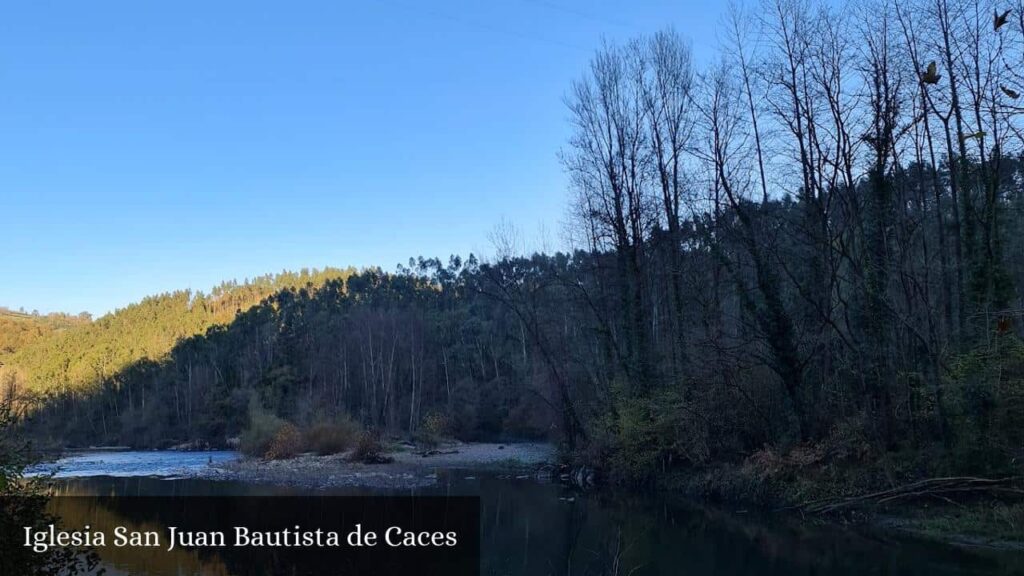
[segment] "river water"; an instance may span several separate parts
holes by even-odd
[[[412,490],[337,489],[325,493],[343,495],[472,495],[481,497],[481,574],[498,576],[589,575],[786,576],[845,575],[999,575],[1024,574],[1024,553],[975,548],[965,549],[863,530],[805,523],[776,516],[764,517],[742,510],[707,507],[678,498],[597,491],[581,493],[562,486],[533,479],[471,471],[450,470],[440,473],[437,486]],[[213,496],[302,495],[302,489],[190,478],[203,467],[237,457],[231,452],[123,452],[78,454],[56,462],[55,493],[66,495]],[[121,558],[108,561],[109,574],[157,575],[172,572],[149,561]],[[198,564],[191,573],[211,573]],[[36,472],[53,472],[52,465]]]

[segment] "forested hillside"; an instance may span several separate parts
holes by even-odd
[[[640,483],[658,482],[677,471],[711,470],[723,463],[761,480],[814,476],[819,487],[861,482],[860,488],[941,473],[1017,473],[1024,462],[1024,303],[1024,138],[1020,122],[1024,79],[1014,65],[1024,57],[1024,11],[1014,6],[1010,18],[991,17],[997,4],[935,0],[847,4],[770,0],[755,18],[736,12],[722,30],[727,46],[714,66],[695,71],[686,42],[670,31],[601,49],[567,96],[573,136],[560,155],[572,180],[572,253],[521,255],[509,233],[496,235],[499,256],[490,262],[421,260],[392,274],[371,269],[317,286],[291,285],[244,312],[181,294],[149,301],[17,353],[10,362],[25,370],[23,390],[38,391],[36,431],[73,444],[108,442],[152,446],[197,439],[221,443],[245,430],[262,412],[302,426],[348,418],[393,434],[414,434],[427,420],[465,438],[548,435],[560,442],[567,457],[598,466],[617,480]],[[118,326],[148,327],[132,336]]]
[[[6,380],[17,380],[20,386],[35,393],[56,391],[82,393],[92,390],[102,381],[112,378],[131,363],[145,358],[161,360],[179,339],[202,333],[211,326],[231,321],[237,313],[258,303],[264,298],[285,287],[321,284],[329,279],[345,277],[350,272],[337,269],[324,269],[264,276],[241,283],[225,282],[208,293],[180,291],[150,297],[93,321],[85,316],[52,315],[44,317],[16,317],[0,333],[6,341],[18,338],[19,345],[12,346],[0,375]],[[33,328],[32,339],[22,337],[22,322]]]
[[[0,362],[5,357],[49,335],[83,323],[87,323],[92,319],[89,315],[84,313],[76,316],[60,313],[42,315],[37,312],[31,313],[26,313],[22,311],[14,311],[0,307]]]
[[[532,375],[533,344],[511,312],[479,292],[475,263],[465,267],[457,258],[446,268],[436,261],[418,262],[416,270],[392,276],[373,269],[316,285],[282,289],[223,325],[217,324],[202,334],[180,340],[162,361],[142,356],[110,378],[96,378],[92,393],[53,391],[46,397],[37,435],[75,443],[115,443],[150,447],[199,440],[221,445],[247,427],[253,404],[288,421],[306,426],[351,415],[369,428],[414,433],[425,416],[442,416],[451,423],[450,431],[464,437],[527,437],[547,434],[551,419],[543,391],[545,378]]]

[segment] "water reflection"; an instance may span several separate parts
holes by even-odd
[[[198,551],[179,548],[168,552],[164,547],[155,548],[130,546],[118,547],[110,545],[98,550],[107,574],[132,574],[159,575],[170,574],[213,576],[228,576],[232,574],[217,556],[206,554],[201,555]],[[52,500],[48,510],[61,519],[64,526],[81,527],[85,526],[100,527],[122,526],[130,532],[145,532],[154,531],[162,534],[166,533],[166,527],[150,519],[131,518],[131,514],[118,513],[113,507],[92,499],[68,498],[57,498]]]
[[[325,492],[338,495],[411,494],[479,495],[481,499],[482,574],[518,576],[557,575],[589,576],[686,574],[695,576],[712,575],[909,575],[1007,575],[1024,573],[1024,554],[982,550],[966,550],[907,539],[894,540],[875,534],[829,526],[818,526],[694,505],[681,499],[602,493],[576,494],[557,485],[493,475],[453,471],[442,475],[437,487],[405,491],[342,489]],[[201,480],[163,480],[151,478],[89,478],[59,481],[55,487],[62,494],[194,496],[199,495],[288,495],[305,493],[298,489]],[[197,573],[219,575],[215,559],[199,558],[206,563]],[[140,563],[124,561],[116,565],[138,571]],[[140,574],[161,572],[131,571]]]

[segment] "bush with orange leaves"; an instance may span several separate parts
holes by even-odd
[[[290,423],[285,423],[276,432],[265,455],[266,458],[271,460],[292,458],[303,451],[303,447],[302,434],[296,426]]]

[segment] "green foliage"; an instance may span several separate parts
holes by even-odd
[[[365,430],[412,433],[429,446],[448,434],[467,439],[549,434],[575,456],[625,482],[648,484],[661,474],[685,471],[746,494],[809,494],[809,483],[832,495],[943,472],[1020,472],[1024,439],[1024,347],[1018,339],[1024,269],[1024,156],[1002,129],[954,127],[932,103],[916,82],[900,82],[921,73],[905,44],[871,55],[840,83],[840,71],[862,41],[861,28],[840,26],[826,34],[804,34],[796,24],[824,6],[814,2],[755,21],[754,37],[793,29],[806,58],[792,59],[788,42],[765,42],[758,60],[790,62],[790,79],[768,78],[756,91],[791,102],[753,102],[746,66],[722,66],[697,83],[686,44],[671,32],[603,49],[568,98],[574,132],[562,157],[574,188],[572,213],[590,248],[570,253],[514,255],[512,233],[498,261],[419,259],[391,274],[378,269],[289,273],[220,286],[208,295],[179,292],[155,296],[95,321],[9,336],[4,361],[37,413],[28,426],[36,435],[72,441],[159,444],[166,439],[218,441],[242,432],[242,449],[252,455],[293,456],[303,444],[298,427],[351,414]],[[304,438],[319,452],[335,452],[354,442],[353,459],[370,463],[383,459],[379,434],[319,423]],[[942,54],[952,68],[983,75],[968,49]],[[1004,122],[1003,97],[975,90],[991,121]],[[834,80],[825,90],[793,90],[821,75]],[[762,152],[795,148],[802,153],[771,159],[765,171]],[[932,132],[949,146],[937,153],[919,140]],[[698,194],[692,174],[710,176],[711,194]],[[943,81],[932,63],[923,79],[929,85]],[[767,123],[764,148],[754,121],[760,114]],[[883,23],[895,14],[883,9],[871,15]],[[243,402],[256,398],[245,422]]]
[[[164,359],[179,340],[202,334],[213,327],[230,322],[239,311],[247,310],[282,289],[322,284],[327,281],[348,276],[353,271],[328,268],[260,277],[243,283],[224,283],[209,294],[184,290],[149,297],[91,322],[83,319],[58,316],[50,323],[58,328],[20,348],[6,360],[25,376],[25,385],[33,391],[77,390],[92,390],[136,362],[146,359],[157,361]],[[0,336],[9,333],[0,324]]]
[[[287,422],[262,408],[254,397],[250,404],[250,415],[248,427],[241,433],[239,450],[247,455],[257,457],[264,457],[268,454],[279,431],[286,426]]]
[[[45,315],[16,312],[0,307],[0,358],[9,355],[51,335],[73,327],[88,323],[91,319],[88,314],[83,313],[76,316],[60,313],[56,313]]]
[[[62,547],[54,547],[43,553],[37,553],[23,545],[25,526],[43,530],[50,524],[58,522],[46,509],[49,500],[41,478],[25,479],[22,474],[31,460],[28,443],[19,438],[15,430],[16,421],[10,400],[0,401],[0,574],[17,574],[47,576],[74,576],[78,574],[95,574],[99,559],[94,551]]]
[[[1024,453],[1024,393],[1024,342],[1011,334],[993,336],[990,342],[955,358],[949,380],[948,405],[957,458],[967,470],[983,470],[995,463],[1020,458]]]
[[[12,404],[8,401],[0,401],[0,495],[7,495],[18,489],[22,474],[30,461],[28,455],[29,447],[27,443],[18,437],[14,429],[16,424]]]
[[[710,453],[709,429],[703,417],[694,411],[678,390],[656,390],[646,397],[628,394],[623,387],[616,387],[613,408],[604,421],[605,456],[610,473],[628,483],[648,483],[658,474],[664,472],[677,464],[702,464],[708,460]]]
[[[248,453],[263,454],[278,425],[269,415],[305,428],[350,414],[359,425],[398,434],[415,432],[426,414],[451,414],[450,426],[439,435],[469,439],[500,439],[513,431],[517,437],[537,437],[549,433],[552,413],[537,391],[547,386],[543,378],[526,388],[523,384],[535,369],[530,354],[523,356],[523,346],[531,346],[501,304],[464,285],[480,281],[479,273],[456,259],[448,268],[435,261],[420,261],[416,269],[390,275],[372,268],[345,279],[279,290],[254,306],[238,311],[229,324],[212,326],[203,334],[180,338],[159,361],[143,358],[94,381],[87,390],[71,387],[65,391],[51,383],[29,391],[27,400],[39,407],[28,426],[35,435],[78,444],[124,444],[140,447],[162,447],[192,441],[221,447],[240,435]],[[126,337],[118,343],[118,357],[133,358],[134,338]],[[260,411],[254,419],[246,409],[251,393],[259,399]],[[159,327],[135,328],[135,334],[159,332]],[[162,315],[186,314],[169,308]],[[103,338],[96,337],[93,346],[102,348]],[[238,288],[228,286],[219,298]]]

